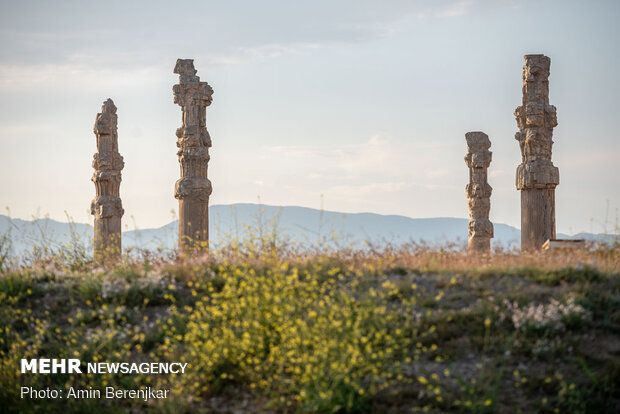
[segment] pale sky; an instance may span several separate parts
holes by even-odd
[[[78,222],[92,222],[88,209],[94,194],[91,161],[96,148],[92,126],[104,100],[112,97],[119,111],[119,149],[125,160],[121,193],[125,210],[124,223],[130,228],[158,227],[171,221],[179,203],[173,197],[174,182],[179,178],[175,131],[181,122],[181,108],[173,103],[172,86],[178,79],[172,72],[176,58],[193,58],[200,77],[215,89],[213,104],[207,109],[207,125],[213,141],[208,173],[213,185],[211,204],[246,202],[313,207],[327,210],[405,215],[412,217],[467,217],[465,186],[469,176],[464,161],[466,131],[481,130],[491,137],[493,157],[488,179],[493,188],[490,220],[520,227],[520,197],[513,181],[520,154],[513,111],[521,103],[521,76],[524,54],[543,53],[551,58],[550,103],[557,107],[559,124],[554,131],[553,163],[560,169],[560,184],[556,190],[557,231],[567,233],[600,232],[613,230],[620,205],[620,44],[620,1],[396,1],[168,1],[117,1],[1,1],[0,10],[0,207],[9,206],[13,217],[30,218],[34,213],[65,221],[65,210]]]

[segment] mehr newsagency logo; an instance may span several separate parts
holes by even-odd
[[[78,359],[63,359],[42,358],[38,359],[21,359],[21,374],[82,374],[97,375],[104,374],[133,375],[142,374],[151,375],[184,374],[188,363],[174,362],[91,362],[83,363]],[[133,399],[140,399],[144,400],[166,398],[168,397],[169,389],[154,389],[150,387],[144,387],[136,389],[119,389],[108,385],[103,389],[92,388],[84,389],[69,387],[65,389],[50,388],[36,389],[32,387],[21,386],[21,398],[40,399],[50,398],[55,399],[87,398],[96,399],[100,398]]]

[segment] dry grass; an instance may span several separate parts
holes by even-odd
[[[84,412],[89,410],[171,412],[407,412],[420,410],[439,412],[612,412],[620,400],[620,246],[592,246],[579,251],[531,254],[502,251],[483,257],[469,255],[451,246],[435,249],[416,245],[353,250],[303,249],[267,233],[244,241],[234,242],[203,257],[181,258],[171,253],[135,252],[103,267],[93,265],[82,247],[39,254],[22,262],[4,261],[0,275],[0,397],[11,412]],[[77,357],[84,361],[188,361],[188,373],[180,376],[119,376],[18,375],[19,358],[47,357]],[[167,401],[91,400],[39,401],[18,398],[19,386],[101,388],[108,385],[129,389],[147,386],[172,389],[172,395]]]

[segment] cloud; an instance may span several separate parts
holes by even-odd
[[[505,171],[501,169],[491,169],[488,173],[489,177],[491,178],[495,178],[502,177],[505,175]]]
[[[206,58],[208,66],[226,66],[243,64],[255,61],[263,61],[267,59],[274,58],[290,54],[298,54],[303,53],[309,50],[320,48],[320,43],[305,43],[278,44],[268,44],[252,47],[241,47],[229,52],[219,55],[211,55]]]
[[[589,149],[580,149],[579,152],[567,152],[563,155],[573,163],[573,166],[577,166],[580,168],[590,168],[602,165],[616,165],[616,171],[620,170],[617,163],[620,158],[620,151],[612,148],[607,148],[603,150]]]
[[[374,135],[365,141],[357,144],[340,144],[316,146],[271,146],[263,149],[265,162],[269,164],[272,171],[295,171],[295,174],[273,176],[273,180],[287,183],[294,181],[296,185],[302,184],[306,189],[311,188],[315,191],[323,191],[343,197],[358,200],[379,193],[396,193],[415,189],[434,190],[439,189],[452,191],[464,187],[465,182],[455,185],[454,176],[466,178],[460,170],[460,163],[454,169],[450,166],[438,166],[437,160],[445,156],[446,143],[429,143],[427,139],[412,139],[408,141],[393,142],[379,135]]]
[[[266,151],[279,154],[287,158],[294,158],[299,160],[310,161],[315,165],[319,165],[323,171],[327,165],[329,170],[342,172],[355,173],[371,168],[374,172],[384,171],[390,167],[390,162],[394,157],[394,152],[391,143],[375,134],[365,142],[358,144],[347,144],[323,146],[274,146],[266,148]]]
[[[435,168],[435,169],[430,170],[425,173],[426,177],[429,178],[433,179],[434,178],[438,178],[447,176],[452,172],[446,169]]]
[[[49,133],[54,130],[55,126],[51,124],[47,124],[43,123],[39,124],[5,124],[0,126],[0,140],[7,140],[11,139],[15,136],[27,135],[44,134]]]
[[[356,43],[389,36],[396,31],[397,24],[407,19],[458,17],[471,11],[481,1],[467,0],[361,0],[298,2],[283,1],[245,2],[161,2],[139,1],[127,2],[111,0],[104,7],[88,2],[37,2],[36,6],[25,2],[8,2],[0,5],[0,64],[31,65],[71,63],[75,56],[89,56],[93,66],[103,63],[107,66],[136,66],[153,64],[164,57],[181,55],[201,57],[216,64],[242,64],[255,59],[266,59],[310,49],[332,43]]]
[[[474,0],[465,0],[463,1],[458,1],[443,8],[438,10],[433,14],[437,17],[442,18],[450,18],[464,15],[468,13],[472,8],[474,4]]]
[[[148,84],[159,80],[163,73],[167,73],[170,71],[162,71],[162,67],[146,66],[129,70],[112,66],[91,64],[95,59],[89,56],[76,55],[71,57],[69,63],[48,63],[41,65],[24,65],[0,64],[0,92],[15,91],[21,91],[41,88],[44,85],[63,85],[69,81],[73,86],[81,85],[87,88],[95,84],[101,84],[116,85],[120,87],[133,87]]]

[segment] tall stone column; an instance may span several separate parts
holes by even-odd
[[[521,191],[521,251],[539,250],[547,239],[555,239],[555,188],[559,183],[559,172],[551,160],[553,142],[552,137],[553,129],[557,124],[556,108],[549,104],[549,89],[548,80],[550,68],[550,58],[543,55],[526,55],[523,70],[523,103],[514,111],[519,130],[514,137],[519,141],[523,161],[518,167],[516,173],[516,188]]]
[[[179,74],[179,83],[173,86],[174,102],[182,107],[182,125],[176,132],[181,177],[175,184],[175,196],[179,201],[179,249],[182,254],[204,251],[208,250],[208,203],[212,188],[211,183],[207,177],[207,168],[210,157],[208,150],[211,145],[211,140],[206,127],[206,107],[211,105],[213,90],[206,82],[201,82],[194,67],[193,59],[178,59],[173,73]]]
[[[489,150],[491,143],[487,135],[482,132],[477,131],[475,132],[467,132],[465,135],[467,143],[467,153],[465,157],[465,162],[469,169],[469,182],[466,187],[470,220],[468,225],[469,237],[469,251],[471,254],[480,253],[490,253],[490,240],[494,235],[493,226],[489,219],[491,188],[487,181],[487,171],[492,159],[492,154]]]
[[[94,128],[97,144],[97,151],[94,155],[92,165],[95,171],[91,180],[95,183],[96,195],[91,204],[91,212],[94,216],[94,255],[95,261],[101,263],[105,261],[117,259],[121,253],[121,218],[124,212],[119,194],[121,179],[121,171],[124,166],[123,158],[118,151],[117,116],[117,109],[112,100],[107,98],[102,107],[102,112],[97,114]]]

